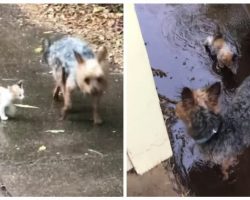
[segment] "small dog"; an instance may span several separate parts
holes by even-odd
[[[19,81],[18,83],[11,86],[6,87],[8,88],[0,87],[0,116],[1,120],[8,120],[8,117],[9,116],[13,116],[15,111],[15,106],[13,105],[13,101],[17,99],[21,101],[24,97],[23,81]],[[9,115],[7,116],[5,115]]]
[[[52,43],[48,40],[44,40],[43,45],[43,60],[52,68],[53,72],[53,76],[55,80],[55,88],[53,93],[53,97],[56,101],[59,96],[59,92],[61,92],[63,96],[64,100],[64,106],[62,109],[62,115],[61,119],[64,119],[68,110],[71,108],[71,92],[77,87],[85,94],[91,95],[93,98],[93,118],[95,124],[101,124],[102,122],[98,109],[101,96],[102,96],[103,92],[107,85],[107,80],[105,70],[105,60],[107,56],[107,51],[105,47],[100,47],[96,55],[86,42],[81,40],[77,38],[67,36],[60,39]]]
[[[183,121],[187,128],[189,134],[199,146],[203,152],[215,161],[216,163],[221,164],[225,180],[228,178],[227,170],[236,163],[238,155],[244,151],[250,144],[250,136],[249,132],[250,128],[250,90],[249,92],[250,84],[250,77],[247,77],[237,91],[232,101],[225,110],[221,111],[219,104],[219,99],[221,91],[221,84],[217,82],[206,88],[196,90],[192,90],[186,87],[182,89],[181,100],[176,107],[176,115]]]
[[[239,57],[240,57],[239,52],[238,48],[237,50],[237,45],[233,46],[230,42],[225,39],[223,35],[220,31],[219,31],[212,36],[208,36],[205,41],[204,44],[206,50],[211,58],[216,62],[216,67],[218,71],[222,68],[226,67],[230,69],[236,75],[238,66],[236,62]]]

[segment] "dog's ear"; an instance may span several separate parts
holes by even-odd
[[[80,63],[81,65],[85,63],[85,60],[84,59],[78,52],[74,51],[73,50],[74,54],[74,55],[79,65]]]
[[[236,62],[240,56],[238,54],[234,53],[232,59],[233,62]]]
[[[23,80],[19,80],[17,84],[20,88],[23,88]]]
[[[108,53],[106,48],[107,47],[103,46],[99,48],[97,52],[97,58],[99,62],[104,61],[102,60],[106,59]]]
[[[214,33],[214,38],[215,40],[218,39],[224,38],[222,31],[222,27],[220,25],[216,24],[216,29]]]
[[[216,102],[214,103],[218,102],[219,97],[221,93],[221,83],[219,82],[217,82],[213,84],[207,89],[208,99],[210,102]]]
[[[185,108],[189,108],[189,107],[194,105],[195,101],[194,100],[193,93],[191,89],[187,87],[184,87],[181,93],[181,97],[183,105]]]

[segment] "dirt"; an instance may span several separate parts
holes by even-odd
[[[171,172],[166,171],[162,164],[159,165],[146,173],[144,175],[140,176],[135,173],[136,172],[131,172],[127,173],[127,195],[131,197],[132,196],[148,197],[161,196],[179,196],[177,192],[173,189],[173,184],[169,176]]]
[[[75,35],[89,42],[95,50],[96,49],[103,45],[106,46],[109,52],[109,61],[112,65],[112,72],[121,73],[123,70],[123,4],[18,4],[19,7],[25,15],[29,22],[30,23],[40,27],[47,27],[49,30],[45,32],[48,38],[53,32],[65,33],[63,34]],[[20,22],[25,26],[25,22]]]

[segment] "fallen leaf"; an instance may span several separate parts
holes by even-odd
[[[104,9],[103,7],[94,7],[93,12],[94,13],[102,12]]]
[[[54,32],[52,31],[47,31],[43,32],[45,34],[49,34]]]
[[[89,152],[95,153],[103,157],[103,154],[100,152],[92,149],[88,149]]]
[[[46,150],[46,146],[43,145],[39,147],[38,152]]]
[[[34,50],[36,54],[37,53],[41,53],[43,49],[41,48],[43,47],[39,47]]]
[[[48,130],[44,132],[57,133],[62,133],[66,131],[64,130]]]
[[[39,109],[39,107],[27,105],[21,104],[14,104],[15,106],[24,108],[28,108]]]
[[[1,79],[4,81],[15,81],[19,79],[14,79],[8,78],[10,79],[6,78]]]

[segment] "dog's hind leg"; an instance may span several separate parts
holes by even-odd
[[[55,82],[55,87],[53,93],[53,99],[57,101],[59,100],[59,92],[63,92],[62,93],[64,97],[65,86],[67,77],[67,75],[63,66],[62,65],[62,64],[58,58],[56,61],[56,65],[53,71],[53,75],[56,83]]]
[[[59,101],[59,98],[60,86],[58,86],[57,83],[53,91],[53,98],[55,101]]]
[[[61,120],[65,119],[65,118],[67,114],[67,113],[72,106],[71,98],[71,94],[75,87],[74,81],[73,83],[72,80],[68,79],[66,79],[66,83],[61,86],[62,92],[63,93],[64,105],[61,111],[61,118],[60,118]]]

